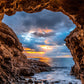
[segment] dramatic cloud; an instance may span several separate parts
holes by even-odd
[[[34,53],[29,55],[34,55],[36,53],[45,53],[46,56],[51,56],[49,57],[55,56],[59,56],[70,55],[70,51],[68,49],[65,45],[65,41],[64,40],[69,33],[76,27],[74,23],[68,18],[69,17],[60,12],[53,12],[46,10],[41,11],[43,12],[33,13],[29,14],[31,13],[19,12],[18,11],[15,15],[11,16],[10,17],[5,15],[5,19],[4,17],[3,22],[4,22],[10,26],[16,33],[20,41],[26,49],[31,49],[27,52],[28,54],[33,52]]]
[[[49,33],[41,33],[35,32],[33,33],[35,36],[42,37],[46,37],[53,36],[55,34],[53,32]]]
[[[41,11],[43,12],[34,13],[30,13],[32,14],[23,12],[18,12],[14,15],[9,17],[10,16],[5,16],[5,19],[3,19],[3,23],[4,22],[10,26],[10,28],[11,26],[13,30],[17,33],[27,32],[28,31],[32,29],[40,28],[45,29],[47,26],[48,29],[52,29],[56,31],[56,32],[61,31],[67,31],[71,28],[75,26],[76,25],[73,25],[72,21],[68,18],[69,17],[60,12],[53,12],[46,10]]]
[[[23,25],[26,27],[30,27],[32,24],[32,26],[36,26],[38,29],[38,27],[42,28],[46,28],[47,27],[51,29],[59,29],[58,26],[60,26],[60,28],[62,24],[62,27],[65,27],[68,29],[73,26],[72,20],[71,22],[68,17],[60,12],[55,13],[57,12],[52,12],[45,10],[41,12],[36,14],[29,15],[28,19],[24,20]],[[21,14],[23,15],[23,17],[28,15],[24,14],[26,13]],[[26,16],[26,18],[27,18],[27,17]]]

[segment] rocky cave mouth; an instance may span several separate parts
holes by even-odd
[[[19,39],[19,41],[23,44],[22,42],[23,42],[24,39],[23,38],[25,38],[25,36],[24,35],[26,35],[27,36],[28,32],[26,32],[28,30],[24,31],[24,33],[21,36],[24,36],[23,38],[19,38],[20,36],[19,34],[17,34],[19,32],[21,31],[19,29],[17,30],[17,28],[21,28],[21,26],[18,27],[16,24],[14,24],[14,26],[12,26],[14,22],[14,20],[13,19],[17,20],[17,24],[19,25],[24,22],[22,20],[21,23],[19,22],[20,19],[19,18],[21,18],[21,17],[19,17],[19,15],[22,16],[23,14],[25,14],[24,12],[19,12],[14,15],[14,17],[13,16],[9,17],[9,16],[5,16],[4,19],[1,21],[5,23],[10,27],[12,28],[12,27],[15,28],[15,25],[16,25],[16,29],[15,30],[13,28],[14,32],[16,32],[16,34]],[[46,34],[46,31],[50,31],[50,32],[47,33],[54,33],[54,32],[51,32],[51,29],[49,29],[48,28],[46,29],[46,26],[45,29],[42,30],[42,28],[40,29],[37,28],[37,30],[34,31],[33,29],[33,32],[31,31],[32,29],[31,28],[29,32],[31,32],[31,34],[35,34],[37,39],[38,38],[38,36],[41,38],[41,37],[46,37],[46,36],[44,36]],[[65,39],[66,40],[65,38],[68,36],[69,34],[75,30],[75,28],[76,27],[75,24],[74,25],[72,21],[70,21],[70,19],[69,20],[70,22],[69,22],[69,24],[73,24],[73,26],[70,27],[74,27],[73,28],[69,30],[69,29],[66,29],[68,33],[66,36],[64,36],[64,39],[62,39],[62,42]],[[45,62],[45,63],[51,64],[49,63],[50,61],[47,55],[47,60],[46,60],[46,57],[45,58],[43,57],[42,60],[40,59],[40,61]],[[24,46],[25,45],[25,42],[24,45],[22,47],[24,47],[24,50],[26,49],[27,53],[25,51],[22,52],[27,56],[28,56],[29,54],[27,55],[28,51],[27,51],[27,48],[32,50],[34,50],[25,46]],[[61,12],[58,12],[58,14],[57,15],[62,15],[62,16],[65,16],[67,18],[69,17],[63,14]],[[67,55],[65,55],[66,58],[68,58],[68,57],[72,57],[71,54],[69,53]],[[74,74],[74,67],[72,68],[71,74],[77,75],[76,74]],[[32,54],[30,54],[30,56],[28,58],[33,58],[33,57],[31,57]],[[11,46],[11,42],[9,42],[10,44],[6,44],[8,45]],[[24,28],[22,28],[21,32],[23,32]],[[40,56],[35,58],[39,58],[43,56]],[[34,24],[29,22],[30,20],[28,21],[30,24]],[[77,78],[81,78],[78,75]],[[24,16],[22,17],[25,17],[26,16],[27,19],[27,15]],[[41,31],[41,32],[36,32],[36,31]],[[26,39],[30,40],[28,39],[28,37],[26,37]],[[66,46],[64,45],[65,44],[65,41],[63,45]],[[16,56],[17,55],[17,53],[14,56]],[[57,18],[54,17],[56,20]],[[59,19],[59,16],[58,16],[58,19]],[[50,47],[50,46],[47,46],[47,47]],[[47,41],[45,40],[44,42]],[[27,12],[26,14],[28,14]],[[29,17],[31,17],[30,15]],[[68,24],[68,22],[66,24]],[[45,60],[43,60],[44,58]],[[34,17],[33,20],[34,20]],[[27,34],[24,34],[27,33]],[[67,50],[67,49],[64,49]],[[39,51],[42,52],[42,51]],[[23,13],[21,14],[21,13]],[[41,16],[41,14],[40,15]],[[14,18],[12,19],[12,18]],[[8,19],[10,19],[8,20]],[[9,22],[7,23],[7,22]],[[10,23],[10,22],[12,22]],[[63,31],[62,32],[63,33]],[[34,51],[35,52],[35,50]],[[34,54],[36,54],[34,53]],[[63,57],[65,57],[63,56]],[[67,56],[69,56],[67,57]],[[47,11],[47,10],[46,10]],[[32,13],[33,14],[33,13]],[[31,14],[30,14],[31,15]],[[17,16],[18,16],[18,17]],[[61,17],[60,18],[61,18]],[[6,18],[6,19],[5,18]],[[17,18],[18,18],[18,19]],[[24,19],[25,19],[25,18]],[[7,21],[6,20],[7,20]],[[13,22],[12,21],[13,21]],[[15,23],[16,23],[16,22]],[[47,23],[48,23],[48,22]],[[50,22],[49,22],[50,23]],[[42,25],[41,25],[42,26]],[[69,26],[69,25],[68,25]],[[63,27],[63,26],[62,26]],[[63,28],[62,28],[63,29]],[[16,30],[16,31],[15,30]],[[64,30],[65,31],[65,30]],[[59,34],[59,33],[58,34]],[[48,34],[49,35],[49,34]],[[39,35],[40,35],[40,36]],[[50,37],[49,37],[50,38]],[[27,41],[27,40],[26,40]],[[57,45],[57,44],[56,44]],[[41,45],[42,46],[42,45]],[[44,45],[43,45],[44,46]],[[45,46],[46,47],[46,46]],[[48,48],[47,48],[48,49]],[[48,50],[49,51],[49,50]],[[37,52],[37,51],[36,52]],[[69,54],[69,55],[68,55]],[[60,56],[61,57],[61,56]]]
[[[77,0],[75,1],[71,0],[67,2],[67,0],[44,0],[46,1],[42,0],[41,1],[31,0],[32,1],[23,0],[25,1],[21,0],[13,0],[9,1],[11,0],[5,1],[7,0],[1,0],[0,5],[1,10],[0,11],[0,28],[1,26],[0,33],[1,31],[0,37],[1,35],[0,39],[1,39],[0,41],[1,45],[0,43],[1,48],[0,51],[1,55],[0,59],[2,64],[4,64],[3,62],[7,62],[8,63],[12,65],[9,66],[12,66],[16,64],[17,62],[15,64],[15,60],[10,60],[10,56],[14,58],[16,57],[13,57],[14,52],[18,53],[17,52],[17,51],[19,52],[18,55],[21,55],[23,59],[27,59],[22,54],[23,49],[16,36],[11,29],[6,29],[9,27],[7,26],[6,25],[2,23],[2,21],[4,14],[6,14],[10,16],[11,15],[15,14],[17,10],[18,11],[24,11],[28,13],[32,13],[40,11],[44,9],[47,9],[53,11],[60,11],[64,13],[66,15],[75,23],[77,27],[71,32],[69,36],[67,36],[65,40],[66,42],[67,47],[69,48],[73,57],[75,64],[73,68],[73,71],[74,75],[78,76],[78,78],[81,78],[83,84],[84,82],[84,25],[83,27],[84,21],[84,7],[83,9],[84,1],[82,0]],[[1,64],[1,67],[5,68],[9,68],[11,71],[11,67],[7,67],[4,65],[3,67]],[[8,61],[5,61],[5,58],[4,61],[3,61],[3,57],[1,57],[4,56],[5,57],[6,54],[6,59]],[[5,78],[1,73],[1,79],[4,78]],[[14,68],[16,67],[12,67],[12,71],[14,72]],[[6,77],[7,77],[6,71],[4,71]],[[4,50],[9,51],[6,53],[4,51]],[[12,48],[11,49],[8,47],[12,46]],[[18,57],[17,59],[18,61],[20,57]],[[20,60],[21,63],[24,60]],[[4,52],[3,55],[2,55],[2,51]],[[2,72],[2,70],[4,69],[0,68]],[[11,61],[13,61],[12,64],[11,64]],[[10,42],[10,44],[7,43]],[[16,72],[17,74],[17,69]],[[6,36],[7,34],[7,38]],[[74,5],[75,4],[77,5]],[[23,64],[24,66],[24,63]]]

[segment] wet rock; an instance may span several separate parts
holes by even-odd
[[[43,82],[44,84],[48,84],[50,83],[46,80],[44,80]]]
[[[72,84],[72,82],[69,82],[69,84]]]
[[[59,79],[58,81],[54,81],[50,83],[53,84],[57,84],[58,83],[59,84],[60,83]]]
[[[36,84],[41,84],[42,82],[43,81],[39,81],[37,80],[33,82]]]
[[[20,76],[20,80],[25,80],[24,76]]]
[[[35,84],[38,84],[38,81],[34,81]]]
[[[60,81],[56,81],[53,83],[60,83]]]
[[[34,80],[30,79],[29,78],[28,83],[33,83],[33,81]]]

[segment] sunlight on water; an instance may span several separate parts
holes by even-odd
[[[72,58],[72,56],[70,55],[57,56],[55,57],[55,56],[50,57],[45,55],[46,52],[49,52],[47,51],[35,51],[35,50],[30,48],[24,47],[24,51],[23,52],[27,57],[29,59],[33,59],[41,61],[50,65],[51,65],[52,59],[54,57],[55,58]],[[51,47],[44,45],[41,46],[41,47],[47,50],[51,50]]]
[[[50,60],[52,59],[47,56],[45,56],[45,52],[41,51],[36,51],[33,49],[28,48],[24,48],[24,52],[23,52],[27,57],[29,59],[33,59],[38,60],[42,62],[46,63],[50,65],[52,60]]]
[[[80,80],[75,78],[75,77],[70,75],[71,68],[74,64],[73,59],[71,58],[48,58],[42,57],[42,59],[38,59],[36,60],[40,60],[46,63],[49,63],[51,66],[52,70],[48,72],[44,72],[35,74],[32,78],[32,79],[36,78],[36,80],[38,80],[42,81],[47,80],[48,84],[70,84],[68,83],[73,84],[81,84],[81,81]],[[58,83],[51,83],[53,82],[60,82]],[[40,84],[44,84],[46,83],[42,83]]]
[[[56,84],[69,84],[69,82],[72,84],[81,84],[81,81],[77,79],[73,76],[70,75],[71,68],[74,64],[73,59],[70,55],[58,56],[57,56],[53,58],[53,55],[52,57],[46,56],[45,57],[45,52],[43,51],[36,51],[33,49],[28,48],[24,48],[24,52],[23,52],[27,57],[28,59],[32,59],[41,61],[50,65],[51,67],[51,71],[47,72],[44,72],[36,74],[32,77],[32,80],[34,80],[34,77],[38,82],[38,80],[42,81],[46,80],[48,83],[49,84],[50,83],[51,84],[51,82],[58,82],[60,82]],[[46,49],[47,48],[49,48],[45,46],[41,46]],[[43,84],[45,83],[40,83]],[[56,83],[53,83],[54,84]]]

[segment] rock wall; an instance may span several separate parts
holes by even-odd
[[[77,74],[78,77],[81,78],[83,81],[84,79],[83,79],[84,78],[83,75],[84,75],[84,26],[83,25],[84,25],[84,0],[0,0],[0,23],[3,18],[3,17],[5,13],[6,15],[9,15],[9,16],[12,15],[16,13],[16,11],[24,11],[28,13],[38,12],[44,9],[48,9],[48,10],[55,11],[55,12],[60,11],[63,12],[65,15],[69,16],[70,19],[76,24],[77,27],[76,27],[76,29],[73,31],[71,32],[71,34],[65,39],[66,40],[66,44],[70,50],[72,55],[75,62],[75,63],[74,67],[72,68],[72,72],[74,72],[75,74]],[[6,49],[6,47],[9,48],[12,44],[14,47],[13,49],[11,48],[11,49],[7,49],[7,51],[9,51],[7,55],[10,57],[10,53],[12,57],[14,53],[13,51],[14,51],[14,49],[16,49],[16,52],[19,51],[19,53],[21,53],[22,52],[22,48],[21,45],[18,40],[17,40],[18,41],[18,44],[15,43],[16,41],[15,41],[16,40],[10,37],[9,33],[6,33],[4,32],[4,34],[8,35],[8,37],[7,38],[10,38],[8,39],[9,42],[6,42],[7,39],[6,40],[3,40],[4,43],[6,44],[6,46],[3,45],[4,49]],[[25,56],[23,56],[24,57],[23,59],[20,60],[24,61],[24,58],[26,59]],[[8,30],[4,28],[4,31],[6,31],[7,32]],[[2,39],[2,33],[0,38]],[[16,34],[12,35],[13,37]],[[5,50],[2,51],[5,53]],[[13,52],[12,55],[11,52]],[[19,60],[19,57],[18,57],[18,60]],[[11,43],[9,44],[9,42]],[[22,56],[22,54],[20,54]],[[14,37],[15,38],[16,36]],[[1,30],[0,31],[1,32]],[[5,38],[5,36],[4,37]],[[16,47],[18,47],[16,48]],[[20,58],[22,58],[20,57]],[[11,32],[10,33],[11,33]],[[11,38],[11,39],[10,39]],[[11,39],[12,39],[12,40]],[[2,40],[1,40],[2,41]],[[18,45],[18,46],[17,46]],[[2,53],[2,52],[1,52]],[[5,56],[5,55],[4,55]],[[12,65],[11,65],[12,66]],[[10,68],[11,68],[11,67]]]
[[[3,16],[5,14],[9,15],[9,16],[14,14],[18,11],[24,11],[28,13],[38,12],[44,9],[49,9],[47,10],[56,11],[54,12],[59,11],[60,11],[69,16],[71,20],[72,18],[73,22],[78,24],[83,25],[84,23],[84,11],[83,13],[84,9],[84,6],[83,8],[84,2],[84,0],[67,0],[69,1],[65,0],[0,0],[0,15]],[[0,18],[2,19],[1,16]]]
[[[71,32],[69,36],[67,36],[65,40],[66,42],[66,44],[70,50],[73,57],[73,59],[75,62],[75,66],[73,66],[71,73],[75,75],[76,75],[77,78],[79,78],[84,75],[84,29],[82,28],[77,28],[79,27],[75,28],[75,30]],[[82,75],[81,76],[81,74],[82,74]]]
[[[27,76],[34,75],[34,73],[45,71],[49,70],[46,68],[49,67],[47,64],[37,61],[32,60],[28,60],[26,56],[22,53],[23,49],[22,45],[19,41],[16,35],[12,30],[12,29],[8,27],[8,26],[3,23],[0,23],[0,84],[11,84],[11,83],[19,80],[20,78],[20,76]]]

